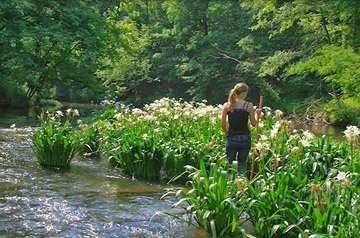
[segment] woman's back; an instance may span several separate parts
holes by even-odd
[[[247,110],[249,103],[245,101],[240,105],[234,105],[235,107],[233,111],[233,113],[230,109],[227,114],[228,116],[229,125],[228,136],[241,135],[246,135],[250,134],[249,128],[248,127],[248,123],[249,113]]]

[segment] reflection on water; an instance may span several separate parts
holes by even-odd
[[[346,129],[337,127],[330,126],[312,125],[300,124],[294,127],[297,129],[301,129],[311,131],[314,135],[318,137],[322,137],[323,135],[330,136],[334,139],[339,141],[343,141],[345,139],[343,131]]]
[[[43,167],[38,164],[28,142],[29,132],[24,129],[13,130],[0,128],[0,237],[153,237],[211,237],[206,232],[189,227],[184,223],[167,216],[157,216],[151,219],[154,213],[158,211],[169,211],[170,205],[175,200],[169,201],[160,200],[160,197],[163,193],[165,186],[160,184],[152,184],[140,181],[136,181],[122,177],[119,170],[109,166],[106,160],[91,160],[79,157],[75,158],[70,168],[61,170]],[[181,215],[182,210],[172,210]]]
[[[27,109],[1,108],[0,106],[0,128],[9,128],[10,126],[11,125],[15,123],[18,126],[35,126],[39,123],[36,119],[36,114],[34,109],[26,110]]]

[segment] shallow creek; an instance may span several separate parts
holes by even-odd
[[[0,237],[185,237],[211,237],[208,233],[188,226],[184,223],[167,216],[156,216],[152,218],[153,214],[158,211],[169,211],[171,205],[175,200],[169,197],[167,201],[160,199],[166,186],[158,183],[150,183],[128,179],[121,176],[119,169],[111,167],[105,159],[95,160],[80,157],[76,157],[72,162],[70,168],[62,170],[46,168],[39,165],[35,156],[32,151],[29,140],[29,131],[23,128],[17,129],[0,129]],[[182,210],[172,209],[174,213],[181,214]]]
[[[134,180],[121,176],[120,170],[109,165],[105,158],[95,160],[77,156],[72,162],[70,168],[60,170],[43,167],[39,165],[30,145],[29,137],[30,133],[24,126],[38,126],[37,115],[41,109],[34,110],[8,109],[0,109],[0,237],[185,237],[212,237],[209,233],[190,227],[186,224],[167,216],[156,216],[152,218],[153,214],[159,211],[169,211],[176,198],[169,198],[165,200],[160,199],[167,185]],[[341,129],[332,127],[297,125],[297,129],[309,130],[320,137],[324,134],[330,135],[337,140],[343,140],[343,134]],[[95,109],[94,105],[74,105],[70,104],[61,109],[72,108],[79,108],[82,120],[87,121],[91,120]],[[253,233],[252,224],[247,223],[243,226],[248,232]],[[182,216],[182,209],[174,209],[170,211]],[[7,129],[15,122],[17,129]]]

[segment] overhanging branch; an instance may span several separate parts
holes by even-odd
[[[220,49],[215,45],[211,45],[218,50],[218,54],[222,56],[220,57],[216,57],[215,55],[215,58],[229,59],[234,61],[238,63],[240,63],[242,62],[238,59],[230,55],[231,53],[232,52],[228,52],[224,50]]]

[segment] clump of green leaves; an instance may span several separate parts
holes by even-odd
[[[200,168],[198,169],[192,166],[186,166],[189,180],[190,188],[170,188],[168,192],[163,196],[174,195],[181,198],[172,207],[180,207],[187,211],[187,221],[182,217],[169,213],[162,213],[184,221],[196,227],[200,227],[211,232],[213,237],[221,236],[232,233],[237,232],[243,237],[249,236],[241,225],[247,220],[245,219],[239,222],[241,215],[245,214],[246,202],[246,196],[244,196],[247,184],[247,180],[243,177],[239,176],[237,172],[238,164],[235,160],[230,167],[225,159],[221,159],[215,163],[211,163],[209,171],[207,171],[204,161],[200,160]]]
[[[33,147],[32,145],[33,150],[37,157],[40,164],[43,165],[57,167],[62,167],[69,166],[71,161],[75,155],[79,148],[80,142],[78,137],[74,129],[71,124],[71,109],[66,111],[65,119],[62,111],[58,111],[54,114],[47,113],[47,117],[44,119],[43,113],[40,117],[43,121],[40,128],[34,131],[32,137]],[[74,116],[78,114],[76,109],[72,112]]]
[[[79,138],[81,146],[80,147],[80,153],[85,156],[96,158],[99,158],[101,153],[101,131],[102,125],[101,121],[96,122],[91,124],[83,124],[82,121],[78,120],[78,126],[82,129],[79,133]]]
[[[247,187],[246,194],[248,201],[246,210],[257,234],[267,237],[315,237],[319,236],[354,237],[355,233],[346,231],[359,231],[355,224],[359,223],[358,209],[359,199],[358,178],[356,177],[360,171],[360,162],[359,151],[354,149],[353,143],[357,140],[359,135],[357,127],[348,127],[348,132],[344,131],[346,135],[352,134],[352,140],[348,143],[335,141],[328,137],[317,138],[308,131],[293,130],[291,123],[281,120],[275,120],[260,129],[261,134],[259,142],[255,146],[257,150],[257,155],[255,159],[255,179]]]
[[[163,153],[158,146],[158,138],[153,137],[145,138],[141,136],[135,135],[130,136],[125,134],[124,136],[116,140],[114,140],[114,144],[120,145],[108,151],[110,158],[115,160],[122,169],[123,172],[138,178],[153,179],[160,179],[160,171],[162,164]]]
[[[220,114],[219,107],[209,106],[203,102],[199,103],[178,101],[174,99],[163,98],[145,106],[143,109],[134,108],[130,109],[124,105],[120,105],[117,109],[106,108],[100,119],[106,121],[106,130],[103,130],[103,149],[110,159],[118,164],[126,174],[139,178],[152,179],[167,178],[165,179],[170,180],[184,172],[184,166],[189,165],[199,168],[199,159],[202,158],[208,166],[209,159],[216,156],[220,153],[224,154],[222,143],[223,137],[219,132],[221,129],[218,115]],[[186,180],[185,176],[181,179]]]
[[[329,114],[329,118],[332,124],[336,126],[340,126],[355,125],[360,126],[360,110],[359,101],[355,100],[348,99],[346,100],[333,100],[328,103],[326,109],[327,110]]]
[[[174,217],[188,223],[212,232],[213,236],[222,235],[233,232],[237,229],[243,236],[248,235],[239,227],[241,214],[246,214],[253,225],[256,235],[263,237],[326,237],[330,236],[339,237],[358,237],[360,192],[359,187],[360,162],[359,151],[355,144],[359,141],[360,130],[355,126],[349,126],[344,133],[348,140],[343,142],[334,141],[329,137],[316,138],[310,131],[296,130],[291,122],[281,120],[282,112],[276,110],[274,116],[270,108],[264,108],[264,114],[259,123],[260,140],[254,145],[256,150],[255,163],[255,178],[250,182],[244,177],[240,180],[232,174],[235,169],[226,170],[227,164],[219,157],[214,157],[208,161],[201,161],[200,168],[186,166],[189,176],[191,187],[172,189],[165,195],[173,195],[180,198],[173,206],[184,208],[187,213],[187,218],[169,213],[163,213]],[[212,161],[218,161],[209,166],[205,164]]]

